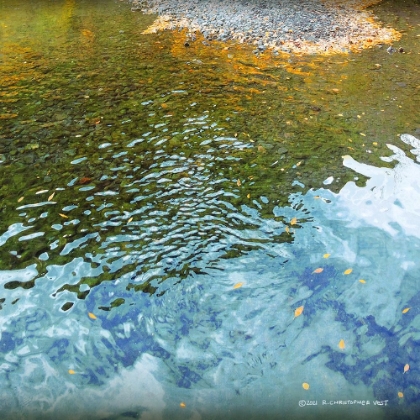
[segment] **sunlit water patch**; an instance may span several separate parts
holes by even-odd
[[[126,294],[126,283],[121,281],[92,289],[88,296],[70,311],[60,313],[58,299],[46,298],[55,288],[45,279],[23,293],[15,289],[10,298],[19,299],[19,305],[5,305],[2,312],[1,408],[7,418],[49,418],[85,418],[87,412],[91,418],[195,419],[218,418],[275,418],[286,411],[291,418],[347,417],[366,418],[395,418],[397,412],[414,419],[418,411],[418,348],[420,336],[417,308],[420,297],[418,283],[420,243],[418,231],[419,217],[419,166],[399,148],[390,146],[395,155],[386,159],[396,162],[394,169],[367,166],[345,156],[343,164],[370,178],[365,187],[359,187],[349,181],[337,195],[323,188],[291,196],[289,207],[275,207],[272,219],[261,218],[256,211],[250,211],[247,220],[263,238],[275,234],[277,216],[293,221],[288,230],[294,241],[257,248],[230,259],[198,276],[190,272],[183,281],[161,296],[140,294],[117,310],[98,312],[95,304]],[[10,281],[11,277],[23,282],[36,276],[35,267],[25,269],[2,271],[2,282]],[[420,140],[404,134],[401,139],[412,147],[415,155],[420,154]],[[76,258],[70,270],[82,275],[86,268]],[[353,401],[345,405],[328,405],[332,401]],[[50,268],[58,278],[60,267]],[[118,268],[120,256],[117,249],[115,263]],[[307,406],[299,407],[300,400],[307,402]],[[357,401],[370,401],[368,406]]]

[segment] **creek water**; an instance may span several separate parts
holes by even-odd
[[[250,47],[198,40],[185,48],[183,31],[142,34],[155,17],[131,12],[128,4],[114,0],[0,1],[0,171],[1,175],[0,264],[0,411],[2,418],[194,419],[325,418],[416,418],[419,410],[419,345],[420,177],[419,58],[420,10],[417,2],[385,2],[375,8],[377,15],[404,34],[399,43],[405,52],[389,54],[386,46],[372,48],[357,54],[329,56],[255,56]]]

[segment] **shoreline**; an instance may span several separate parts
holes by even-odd
[[[269,50],[275,54],[284,53],[307,54],[331,54],[357,52],[378,44],[390,45],[401,38],[401,34],[394,29],[381,26],[372,12],[365,8],[381,2],[381,0],[247,0],[232,0],[228,2],[217,0],[129,0],[133,11],[140,11],[147,14],[157,14],[156,21],[142,33],[149,34],[164,30],[187,29],[186,43],[194,42],[197,34],[202,33],[205,44],[214,40],[255,46],[254,53],[258,54]]]

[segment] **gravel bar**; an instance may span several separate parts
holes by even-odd
[[[392,28],[386,28],[381,26],[371,11],[364,8],[379,1],[333,0],[197,0],[131,0],[132,11],[139,10],[145,13],[158,15],[157,19],[144,33],[152,33],[162,30],[186,29],[186,43],[193,42],[198,33],[202,33],[206,42],[214,40],[255,45],[254,53],[261,53],[268,49],[276,53],[282,52],[291,53],[338,53],[361,50],[377,44],[390,44],[400,38],[400,34]]]

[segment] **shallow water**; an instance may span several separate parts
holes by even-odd
[[[254,57],[250,49],[220,44],[183,46],[184,33],[141,34],[154,18],[131,12],[125,3],[109,1],[0,2],[0,156],[2,215],[0,222],[1,341],[0,410],[3,418],[98,418],[275,418],[286,412],[297,418],[337,417],[396,418],[397,413],[415,418],[418,407],[418,358],[419,322],[417,318],[419,235],[418,140],[401,133],[416,134],[420,127],[418,112],[419,25],[411,3],[401,3],[397,11],[385,3],[377,10],[405,33],[401,41],[406,53],[387,54],[385,47],[369,50],[359,55],[320,57]],[[329,401],[370,401],[370,405],[331,405]]]

